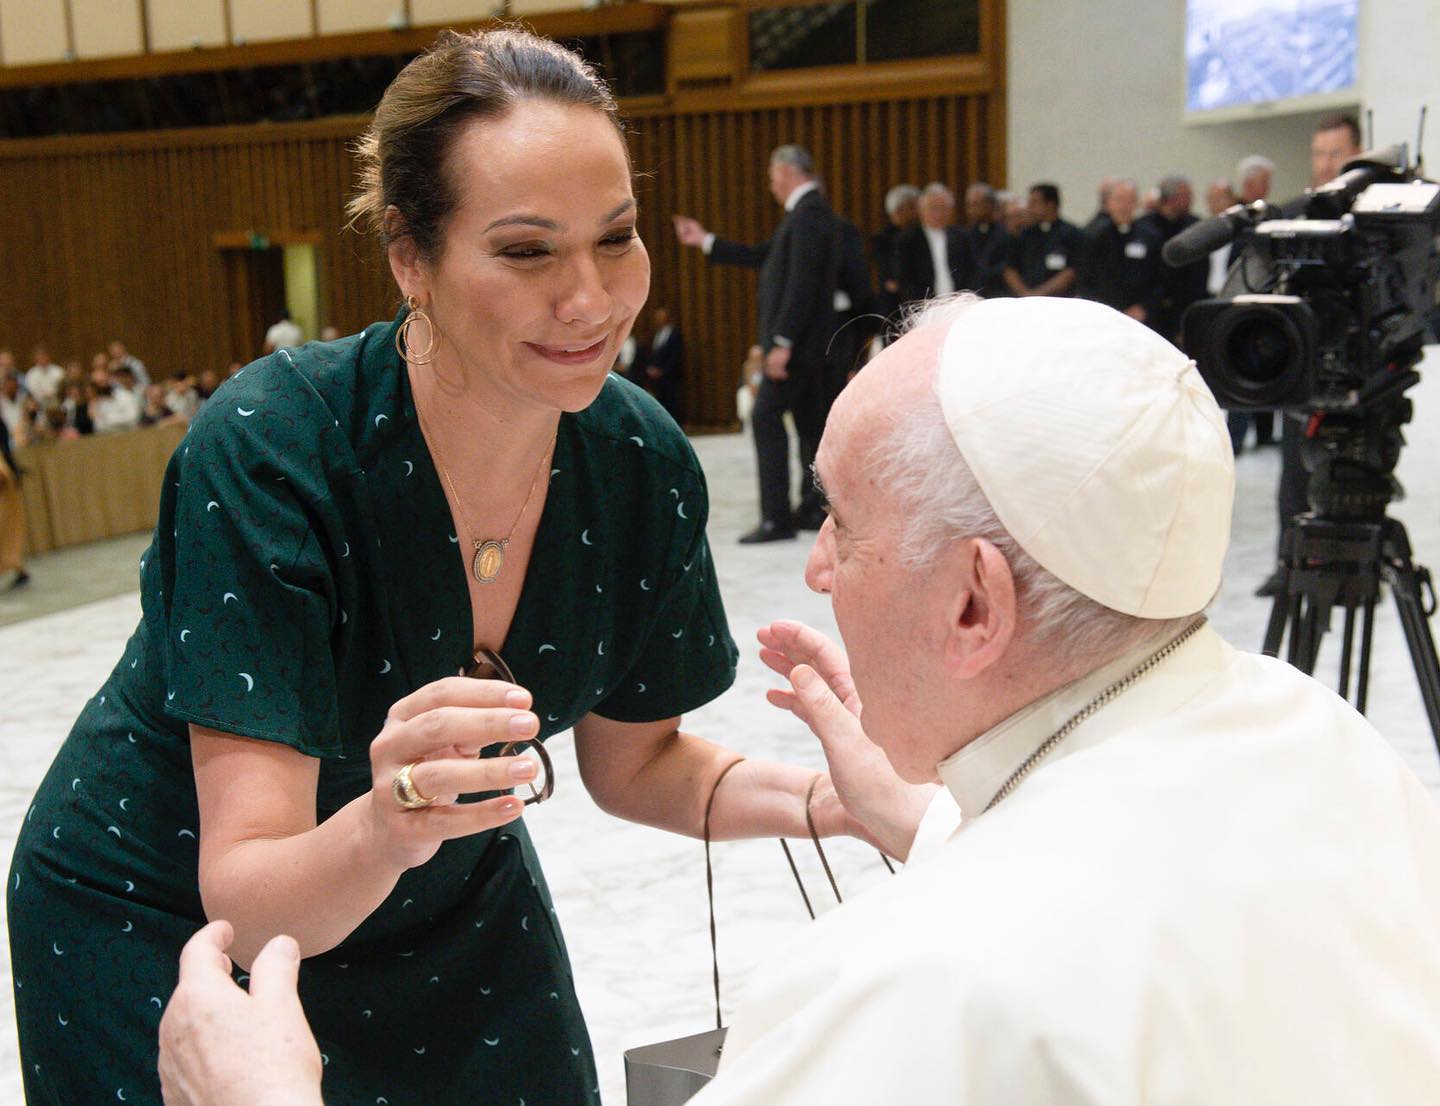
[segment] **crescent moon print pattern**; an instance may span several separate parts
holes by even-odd
[[[205,920],[197,885],[199,825],[187,724],[284,744],[319,760],[317,815],[322,820],[369,788],[368,748],[393,701],[462,667],[472,653],[467,557],[418,424],[391,322],[334,343],[308,345],[252,364],[205,406],[169,464],[154,541],[140,564],[143,617],[106,683],[86,703],[25,818],[7,886],[17,1018],[29,1106],[109,1102],[159,1104],[155,1030],[174,985],[180,946]],[[326,1101],[408,1103],[598,1103],[593,1059],[549,891],[523,822],[443,846],[432,861],[405,874],[389,897],[341,946],[302,965],[301,993],[323,1054]],[[673,717],[706,703],[732,683],[736,660],[704,534],[707,500],[703,476],[686,439],[647,394],[612,376],[590,409],[561,417],[548,497],[516,614],[501,653],[533,696],[545,739],[591,712],[635,723]]]

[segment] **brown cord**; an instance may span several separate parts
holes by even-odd
[[[742,756],[727,765],[721,772],[713,785],[704,813],[703,832],[706,866],[706,886],[709,911],[709,923],[712,952],[712,966],[715,1003],[716,1029],[723,1028],[720,1006],[720,980],[718,966],[718,949],[713,890],[713,872],[710,847],[710,825],[711,813],[719,785],[732,769],[744,761]]]
[[[715,1001],[716,1029],[723,1028],[720,1004],[720,983],[718,965],[718,945],[714,903],[710,826],[711,813],[720,784],[732,769],[744,761],[745,757],[739,757],[724,768],[715,781],[705,808],[703,831],[706,867],[706,884],[712,957],[712,971]],[[818,775],[812,779],[805,797],[805,812],[807,828],[837,902],[843,902],[810,812],[814,792],[822,777]],[[815,921],[816,915],[786,840],[781,837],[780,842],[810,918]],[[882,860],[893,876],[894,869],[886,855],[879,853]]]
[[[813,778],[807,791],[805,802],[805,814],[807,827],[825,873],[836,899],[837,904],[844,903],[829,865],[814,823],[811,811],[811,802],[815,790],[822,776],[818,775]]]
[[[805,889],[787,841],[783,837],[779,840],[805,905],[808,914],[812,921],[815,920],[816,916]]]

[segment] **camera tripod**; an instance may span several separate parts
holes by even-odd
[[[1338,606],[1345,612],[1337,692],[1349,700],[1357,614],[1361,617],[1354,706],[1363,714],[1366,709],[1375,610],[1384,582],[1394,597],[1431,730],[1440,751],[1440,662],[1427,619],[1436,611],[1436,594],[1429,570],[1413,562],[1408,534],[1401,523],[1385,515],[1379,522],[1337,522],[1300,514],[1288,523],[1281,543],[1282,590],[1274,597],[1262,652],[1278,658],[1287,626],[1290,630],[1286,661],[1308,674],[1313,674],[1324,634],[1330,629],[1332,611]]]

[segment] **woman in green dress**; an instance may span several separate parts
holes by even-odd
[[[16,1003],[27,1099],[34,1104],[159,1102],[155,1034],[183,943],[209,917],[229,920],[239,973],[274,934],[292,934],[304,958],[299,986],[322,1052],[328,1097],[347,1104],[596,1103],[596,1074],[557,921],[512,788],[527,779],[528,758],[494,755],[503,743],[574,729],[580,776],[600,806],[619,816],[698,836],[710,791],[736,754],[679,731],[680,715],[722,692],[736,665],[705,537],[706,483],[686,439],[650,398],[607,372],[648,293],[649,260],[637,236],[629,160],[608,90],[576,56],[533,36],[504,31],[443,37],[394,81],[360,147],[365,184],[354,210],[380,231],[407,310],[339,342],[282,350],[247,367],[213,396],[170,461],[154,540],[140,565],[143,617],[110,678],[85,706],[26,816],[7,889]],[[804,835],[809,769],[746,761],[718,789],[711,823],[716,837]],[[457,678],[480,647],[499,651],[514,680]],[[822,834],[852,828],[827,783],[814,800]]]

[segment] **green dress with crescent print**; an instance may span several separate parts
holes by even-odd
[[[25,817],[7,887],[16,1008],[27,1100],[32,1104],[158,1103],[157,1029],[183,943],[205,920],[197,885],[198,817],[187,724],[288,745],[319,760],[318,815],[322,820],[370,787],[368,747],[395,700],[464,666],[473,651],[467,582],[445,496],[418,425],[405,369],[393,346],[396,321],[337,342],[283,350],[247,367],[209,399],[169,464],[155,537],[140,566],[143,617],[109,679],[85,705]],[[593,1057],[548,888],[522,822],[444,845],[430,862],[405,874],[385,902],[339,947],[303,962],[300,992],[323,1055],[326,1100],[345,1106],[598,1103]],[[734,680],[735,660],[705,535],[708,501],[703,475],[684,435],[645,393],[611,375],[589,409],[560,419],[545,509],[503,657],[533,696],[545,737],[591,713],[635,723],[676,716],[710,701]]]

